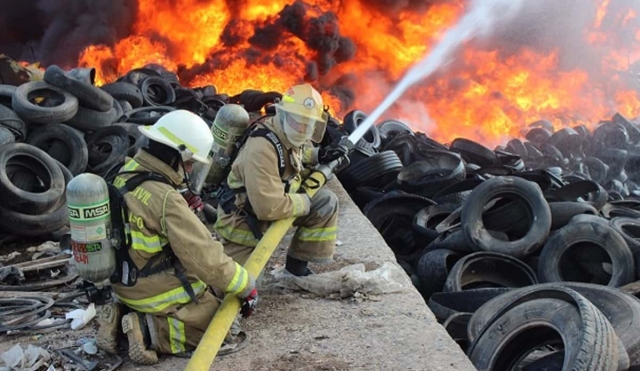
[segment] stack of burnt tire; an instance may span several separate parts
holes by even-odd
[[[445,146],[395,120],[381,122],[357,144],[349,166],[337,174],[342,184],[387,242],[438,319],[465,351],[479,370],[565,370],[624,370],[640,362],[640,301],[617,288],[637,280],[635,259],[640,253],[640,201],[633,183],[638,167],[626,158],[634,158],[640,135],[636,136],[637,125],[616,114],[611,121],[603,122],[592,133],[580,128],[555,131],[544,122],[535,123],[525,142],[515,139],[503,148],[489,149],[476,142],[460,138]],[[344,123],[332,122],[328,133],[333,137],[353,131],[366,117],[361,111],[354,111],[345,116]]]
[[[65,196],[66,184],[77,174],[88,172],[109,178],[122,166],[126,155],[132,156],[146,141],[139,131],[137,126],[154,124],[163,114],[179,108],[191,109],[195,112],[214,117],[216,112],[203,102],[216,94],[215,88],[185,89],[180,86],[176,75],[157,65],[132,70],[114,82],[100,87],[95,86],[96,69],[92,68],[78,68],[66,71],[52,64],[45,71],[43,81],[28,82],[18,86],[0,85],[0,229],[6,234],[18,236],[58,239],[68,226],[68,213]],[[197,102],[188,99],[176,100],[177,91],[184,95],[187,89]]]

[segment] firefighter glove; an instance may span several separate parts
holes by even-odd
[[[253,314],[257,306],[258,302],[258,293],[256,288],[253,288],[250,292],[246,297],[242,299],[242,304],[240,312],[243,318],[247,318]]]
[[[353,147],[347,137],[343,137],[335,140],[330,144],[319,149],[318,154],[318,162],[321,164],[326,164],[338,159],[349,154]]]
[[[196,212],[199,212],[203,210],[204,206],[204,205],[200,197],[188,191],[184,194],[184,197],[188,204],[190,209]]]

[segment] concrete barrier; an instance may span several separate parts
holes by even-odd
[[[216,359],[213,369],[218,370],[452,370],[476,370],[472,364],[435,318],[416,289],[407,280],[409,288],[403,292],[377,296],[367,301],[317,299],[303,293],[282,292],[269,284],[269,266],[284,263],[286,239],[268,265],[258,313],[243,324],[243,329],[253,336],[251,342],[243,351]],[[353,202],[339,182],[333,179],[326,185],[339,196],[340,206],[338,239],[342,243],[338,247],[335,261],[330,267],[312,266],[317,272],[339,269],[344,266],[360,262],[375,266],[388,261],[395,262],[394,254],[374,227]]]

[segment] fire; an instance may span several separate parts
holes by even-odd
[[[132,35],[119,41],[113,46],[96,45],[88,47],[80,57],[80,65],[98,67],[98,84],[108,83],[129,70],[151,63],[158,63],[179,74],[182,84],[193,87],[214,84],[219,91],[232,95],[247,89],[282,92],[290,85],[308,80],[318,88],[339,118],[352,109],[373,110],[410,66],[430,51],[448,28],[455,24],[465,10],[465,0],[441,2],[422,11],[403,10],[390,17],[367,1],[316,0],[303,8],[307,11],[295,32],[290,28],[284,31],[278,17],[285,7],[295,4],[294,0],[259,1],[187,0],[138,0],[138,14]],[[596,50],[605,50],[597,68],[563,67],[563,51],[557,48],[543,51],[527,46],[508,52],[499,47],[465,46],[455,61],[437,76],[411,89],[384,117],[402,119],[440,141],[448,142],[457,137],[468,137],[490,145],[501,143],[508,137],[521,135],[527,124],[539,119],[549,119],[556,128],[584,124],[590,127],[618,112],[630,118],[640,116],[640,101],[635,85],[637,78],[628,73],[632,62],[640,59],[640,22],[634,9],[614,13],[611,0],[593,1],[595,5],[591,23],[584,31],[583,42]],[[356,49],[351,56],[349,47],[331,51],[333,60],[325,61],[325,44],[314,50],[302,34],[315,25],[329,41],[341,37],[350,39]],[[610,28],[611,23],[627,26],[627,35],[615,35]],[[315,69],[309,67],[309,60],[317,61]],[[333,23],[328,12],[332,12],[338,20]],[[635,45],[625,41],[623,37],[634,39]]]

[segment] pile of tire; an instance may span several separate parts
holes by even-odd
[[[215,117],[218,108],[229,100],[228,96],[218,95],[213,85],[193,89],[181,87],[176,75],[158,65],[149,65],[130,71],[116,81],[99,87],[95,85],[96,70],[92,68],[78,68],[66,71],[55,65],[46,68],[43,80],[27,82],[18,86],[0,85],[0,230],[6,235],[43,238],[58,240],[68,229],[68,211],[66,205],[66,184],[77,174],[88,172],[107,178],[123,165],[125,156],[131,156],[147,142],[140,134],[137,126],[153,124],[163,115],[176,109],[187,109],[200,115],[210,124]]]
[[[640,279],[640,172],[636,157],[640,156],[640,125],[617,114],[610,120],[601,122],[591,133],[585,126],[555,130],[547,121],[533,123],[524,140],[514,139],[493,150],[471,140],[458,138],[447,144],[441,144],[396,120],[381,121],[357,143],[348,167],[339,171],[337,176],[354,201],[382,235],[434,314],[480,370],[565,370],[627,370],[631,364],[640,366],[640,337],[635,335],[640,328],[640,300],[618,288]],[[367,117],[362,111],[353,110],[342,121],[331,120],[327,140],[350,133]]]

